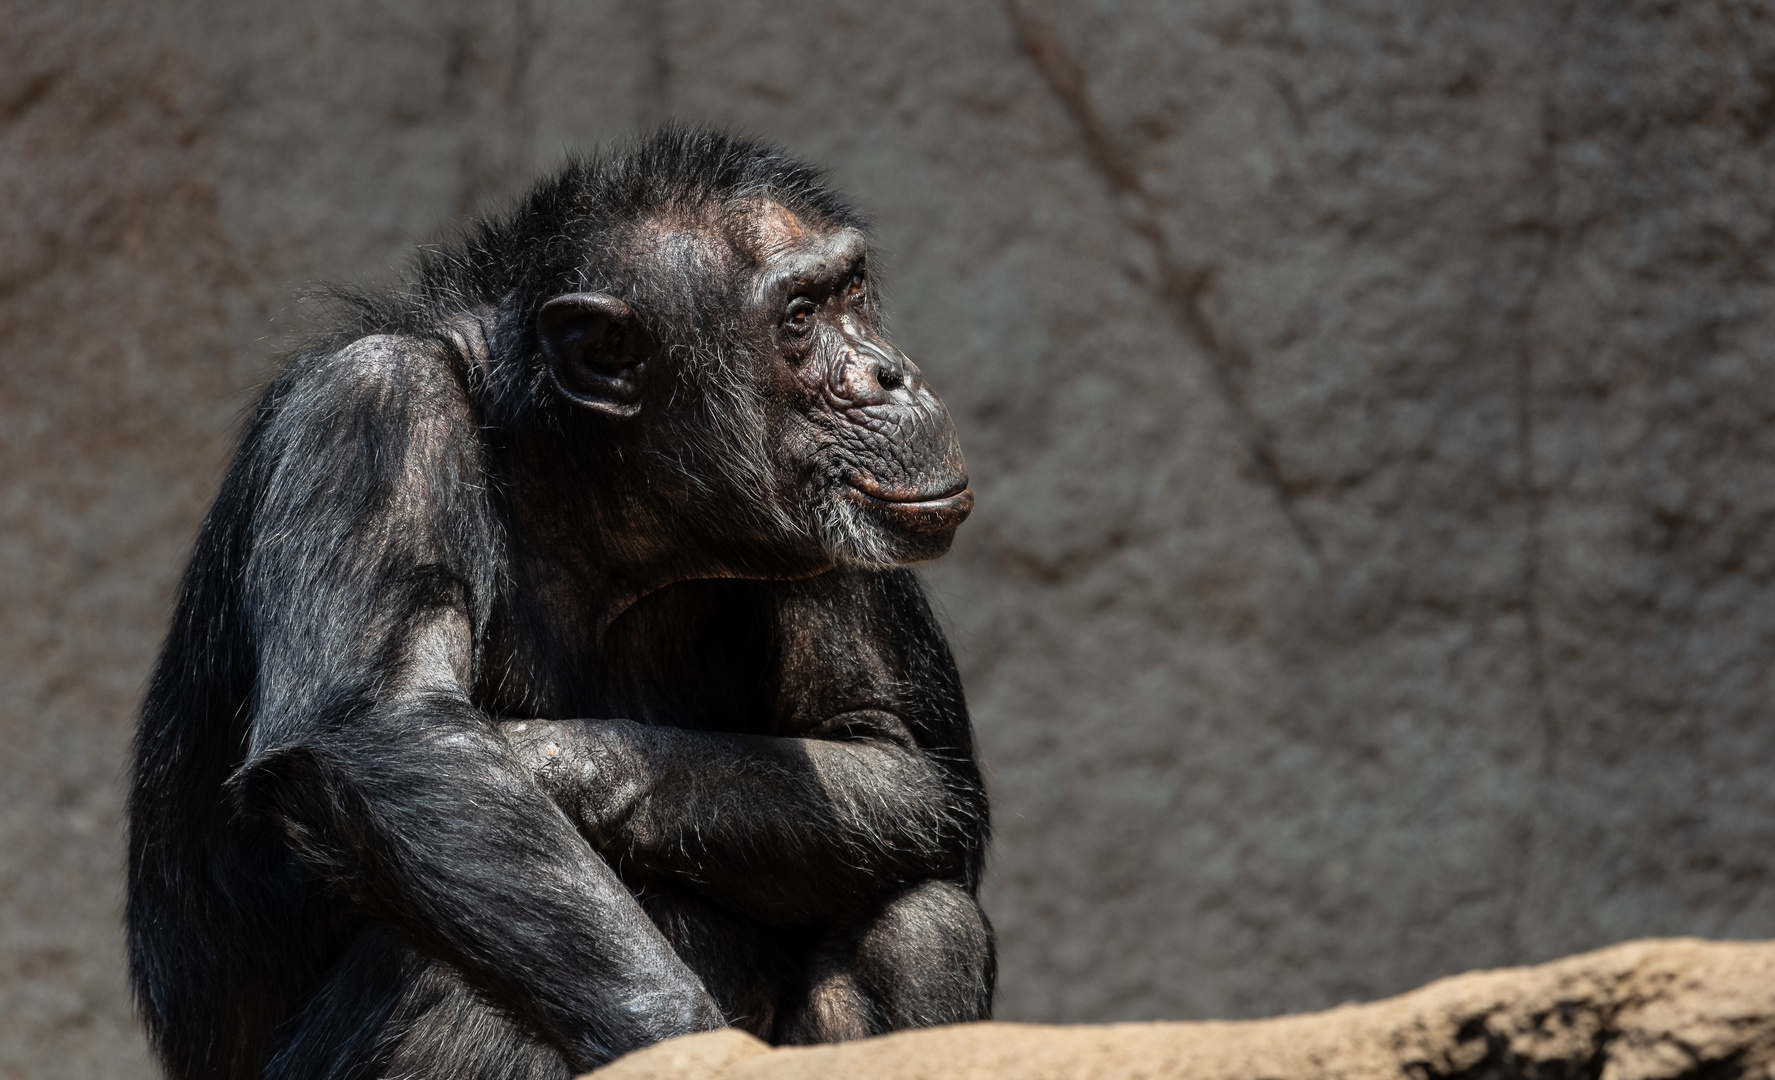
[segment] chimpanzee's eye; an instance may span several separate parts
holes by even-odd
[[[862,271],[852,273],[844,292],[848,296],[855,296],[861,294],[864,290],[866,282]]]
[[[818,307],[813,301],[804,296],[797,296],[791,299],[786,309],[785,326],[793,331],[804,332],[812,326]]]

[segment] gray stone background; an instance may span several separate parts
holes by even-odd
[[[317,279],[386,279],[414,243],[509,194],[560,154],[677,115],[763,132],[823,163],[874,213],[888,255],[894,328],[956,413],[981,501],[953,555],[927,573],[954,631],[992,783],[999,839],[986,901],[1002,935],[1002,1017],[1053,1021],[1254,1016],[1384,995],[1460,969],[1532,961],[1643,934],[1775,937],[1775,202],[1775,9],[1768,1],[1246,0],[961,3],[162,0],[156,3],[0,0],[0,783],[0,1077],[150,1076],[121,976],[119,804],[129,728],[184,553],[221,473],[234,424],[302,316],[297,291]]]

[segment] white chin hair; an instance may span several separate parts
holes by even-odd
[[[841,495],[821,502],[816,523],[822,546],[831,558],[839,564],[881,567],[897,565],[896,545],[862,509]]]

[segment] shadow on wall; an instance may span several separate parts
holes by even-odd
[[[1767,716],[1775,638],[1775,209],[1775,17],[1762,5],[1159,3],[1056,4],[316,3],[8,4],[0,44],[0,609],[0,725],[0,1075],[149,1075],[121,982],[119,804],[128,729],[186,545],[218,478],[231,431],[308,281],[385,276],[416,240],[505,194],[562,151],[676,115],[764,131],[822,162],[873,211],[891,266],[893,328],[954,410],[981,500],[953,555],[927,573],[951,620],[993,784],[999,841],[987,902],[1003,937],[1002,1017],[1048,1021],[1257,1015],[1391,993],[1458,969],[1535,960],[1641,934],[1775,936],[1775,728]]]

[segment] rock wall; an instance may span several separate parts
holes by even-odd
[[[1526,962],[1643,934],[1775,937],[1775,725],[1768,720],[1775,625],[1775,145],[1775,12],[1765,3],[1320,0],[1059,3],[809,2],[126,0],[0,1],[0,733],[0,1076],[149,1075],[121,980],[119,804],[129,725],[185,547],[220,474],[233,424],[300,315],[304,282],[385,277],[415,242],[509,192],[561,152],[676,115],[760,130],[825,163],[874,213],[890,265],[893,326],[956,413],[981,501],[954,554],[927,574],[953,628],[993,785],[999,840],[986,900],[1002,934],[1002,1017],[1050,1021],[1258,1016],[1392,993],[1454,970]]]

